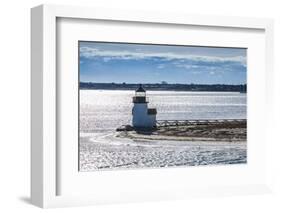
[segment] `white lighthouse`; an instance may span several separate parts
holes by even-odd
[[[148,108],[148,99],[146,96],[146,92],[144,88],[143,88],[141,84],[138,89],[135,92],[135,96],[133,97],[133,101],[134,107],[133,105],[132,113],[133,117],[132,122],[133,127],[138,128],[152,128],[156,127],[156,115],[157,113],[156,108]]]

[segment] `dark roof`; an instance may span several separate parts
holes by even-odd
[[[156,108],[149,108],[148,107],[147,112],[149,115],[157,114],[157,112]]]
[[[136,92],[146,92],[144,88],[143,88],[141,84],[140,83],[138,90],[137,88]]]

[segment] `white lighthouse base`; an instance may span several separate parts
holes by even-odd
[[[133,127],[138,128],[154,128],[156,125],[156,114],[148,114],[148,110],[147,103],[135,103],[132,112],[133,116],[132,123]]]

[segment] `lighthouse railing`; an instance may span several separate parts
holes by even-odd
[[[177,126],[194,125],[202,125],[219,124],[224,124],[230,122],[245,122],[246,124],[247,120],[245,119],[205,119],[194,120],[190,119],[192,120],[158,120],[157,119],[156,124],[158,127],[165,126],[163,127],[172,126]]]

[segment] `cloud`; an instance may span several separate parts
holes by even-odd
[[[162,69],[166,67],[164,64],[161,64],[157,65],[158,70],[159,69]]]
[[[199,65],[183,65],[188,61],[198,62],[213,63],[236,63],[246,67],[246,56],[233,56],[229,57],[202,55],[188,54],[184,53],[168,52],[159,52],[155,51],[145,52],[123,50],[116,51],[112,50],[102,50],[94,47],[82,46],[80,49],[80,57],[85,57],[83,58],[91,59],[95,58],[102,57],[105,62],[112,60],[141,60],[145,59],[162,60],[167,61],[178,60],[179,63],[178,66],[182,66],[179,64],[183,64],[182,67],[186,66],[187,69],[190,66],[197,66]]]
[[[185,62],[181,63],[178,62],[173,64],[177,67],[188,69],[196,69],[202,67],[198,65],[187,64],[183,63]]]

